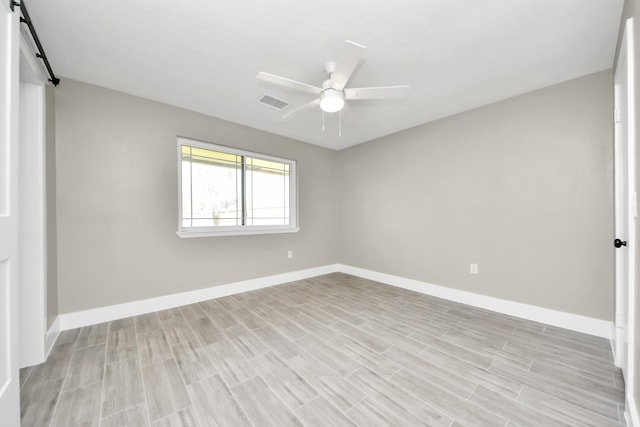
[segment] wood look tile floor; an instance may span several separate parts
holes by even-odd
[[[315,278],[61,333],[46,363],[21,370],[21,413],[23,426],[201,426],[455,426],[624,426],[624,384],[619,369],[614,366],[608,340],[602,339],[446,301],[340,273]]]

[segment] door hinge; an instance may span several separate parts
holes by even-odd
[[[622,121],[621,118],[621,113],[619,109],[614,109],[614,121],[615,123],[619,123]]]

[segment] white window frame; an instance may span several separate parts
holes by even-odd
[[[176,234],[182,238],[245,235],[292,233],[299,231],[297,223],[297,185],[296,160],[287,159],[211,143],[178,136],[177,141],[178,208],[178,230]],[[231,154],[284,163],[288,164],[290,169],[289,176],[289,225],[265,225],[255,226],[251,225],[231,226],[193,227],[183,227],[182,208],[182,153],[181,149],[183,145],[210,150],[218,151]]]

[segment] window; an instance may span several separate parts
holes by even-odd
[[[179,226],[177,234],[181,237],[251,234],[280,233],[298,231],[297,218],[295,161],[265,155],[178,137],[178,152],[179,166],[178,177],[180,193],[179,198]]]

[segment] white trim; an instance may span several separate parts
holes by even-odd
[[[142,314],[158,311],[235,294],[278,285],[294,281],[301,280],[338,271],[335,264],[258,278],[169,295],[126,303],[69,313],[61,314],[58,319],[60,320],[60,330],[66,330],[119,319]]]
[[[211,143],[180,136],[177,136],[177,169],[178,191],[178,228],[176,234],[181,238],[226,236],[292,233],[299,231],[298,222],[297,179],[297,160],[283,158],[236,148]],[[183,226],[183,219],[182,204],[183,200],[182,187],[183,168],[182,163],[182,146],[192,147],[225,153],[281,163],[289,166],[289,192],[288,211],[289,217],[288,224],[284,224],[269,226],[255,226],[251,225],[233,226],[187,227]],[[242,171],[243,177],[246,173],[246,168]],[[242,192],[246,191],[243,185]]]
[[[299,231],[300,227],[266,227],[262,228],[258,226],[253,226],[251,227],[233,227],[233,230],[225,231],[211,231],[210,229],[207,231],[199,231],[193,228],[182,231],[177,231],[176,235],[182,238],[207,237],[224,236],[246,235],[275,234],[294,233]]]
[[[613,357],[615,366],[620,367],[618,363],[616,352],[616,335],[617,329],[615,323],[616,322],[611,322],[611,326],[610,337],[612,338],[609,338],[610,347]]]
[[[12,13],[7,3],[0,7],[0,64],[0,141],[0,197],[0,263],[2,288],[0,294],[0,414],[2,425],[19,427],[20,423],[19,338],[19,292],[21,285],[18,268],[19,254],[19,211],[17,210],[20,187],[18,172],[19,154],[19,56],[20,30],[19,13]]]
[[[200,148],[207,150],[212,150],[235,155],[251,157],[275,162],[282,163],[286,163],[292,166],[295,165],[296,161],[292,159],[284,158],[271,155],[228,146],[182,136],[177,136],[178,145],[185,145]]]
[[[19,255],[18,266],[20,279],[19,296],[19,347],[21,367],[35,365],[46,360],[45,338],[46,334],[46,300],[47,296],[46,239],[45,118],[45,89],[46,79],[31,47],[25,39],[23,26],[20,40],[19,101],[19,133],[18,138],[20,146],[18,157],[19,203],[18,207],[20,214],[18,230],[19,236]]]
[[[625,381],[625,390],[626,404],[625,417],[630,425],[639,426],[637,404],[635,399],[637,383],[635,370],[636,352],[635,331],[637,311],[636,304],[636,253],[637,245],[633,244],[636,233],[637,210],[636,179],[636,92],[636,78],[634,28],[634,18],[626,19],[620,46],[620,51],[615,68],[614,80],[615,102],[614,121],[627,122],[627,135],[623,142],[619,136],[618,123],[615,130],[616,161],[626,160],[627,176],[622,176],[616,163],[616,236],[629,239],[628,254],[628,265],[621,265],[616,255],[616,323],[619,327],[616,332],[616,346],[615,363],[622,368]],[[620,214],[621,208],[618,203],[619,193],[618,182],[628,182],[627,195],[629,202],[625,216]],[[619,99],[622,94],[626,99],[626,117],[620,117]],[[628,228],[626,236],[619,236],[618,223],[620,219],[624,220]],[[626,93],[621,94],[618,75],[624,72],[626,79]],[[627,150],[626,159],[619,159],[619,147],[622,142],[626,143]],[[619,279],[623,267],[628,275],[626,282]],[[626,300],[620,296],[626,296]]]
[[[329,265],[227,284],[175,294],[87,310],[62,314],[56,320],[58,330],[66,330],[181,306],[207,300],[287,283],[336,272],[341,272],[429,295],[521,318],[610,339],[613,331],[613,322],[588,317],[487,296],[364,269],[340,264]]]
[[[45,346],[45,356],[46,354],[45,360],[47,359],[61,331],[60,324],[60,316],[57,316],[50,328],[48,330],[46,335]]]
[[[396,276],[355,267],[338,264],[338,270],[341,272],[380,282],[421,293],[513,316],[609,339],[612,339],[612,328],[613,322],[531,305],[507,300],[483,295]]]
[[[629,165],[629,157],[627,153],[629,146],[627,131],[621,132],[622,128],[628,124],[627,117],[622,118],[622,111],[627,109],[629,96],[628,91],[628,80],[626,63],[627,59],[627,31],[625,30],[622,37],[620,52],[614,68],[614,109],[613,113],[614,131],[614,189],[615,237],[625,239],[631,244],[635,240],[630,238],[631,213],[629,208],[632,202],[626,190],[630,183],[626,172]],[[625,297],[628,292],[630,280],[630,268],[632,263],[629,250],[623,247],[615,251],[615,311],[614,322],[616,328],[614,338],[614,363],[623,370],[623,376],[627,365],[625,361],[628,353],[625,349],[627,342],[627,306]],[[620,80],[625,79],[624,85]]]
[[[630,282],[628,297],[628,345],[627,366],[628,378],[625,378],[625,392],[631,415],[632,425],[640,427],[640,422],[638,418],[638,412],[637,403],[634,399],[636,392],[637,382],[635,369],[636,355],[635,331],[637,311],[636,310],[636,274],[635,267],[636,259],[635,244],[631,255],[632,273],[632,277],[630,277]],[[628,153],[633,170],[631,185],[635,187],[636,126],[636,107],[635,103],[636,95],[636,72],[634,18],[629,18],[626,23],[626,31],[628,35],[627,59],[628,91],[629,95],[628,104],[628,136],[629,140],[635,142],[630,145],[630,153]],[[631,221],[632,231],[631,239],[636,236],[635,225],[635,221]],[[635,202],[635,191],[632,198]]]

